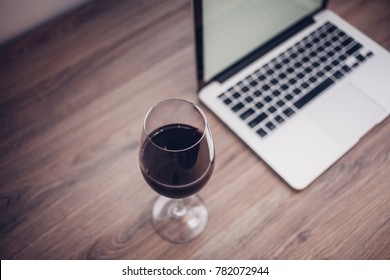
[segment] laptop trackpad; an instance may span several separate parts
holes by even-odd
[[[362,135],[378,122],[384,113],[384,109],[374,102],[363,92],[350,83],[341,83],[319,98],[319,102],[315,102],[307,113],[312,120],[321,128],[339,143],[344,144],[353,144],[359,140]]]

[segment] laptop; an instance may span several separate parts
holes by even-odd
[[[304,189],[358,142],[363,135],[389,115],[390,107],[390,53],[335,14],[325,8],[327,1],[311,0],[261,0],[251,1],[225,0],[194,0],[193,5],[199,99],[214,113],[279,175],[291,187],[298,190]]]

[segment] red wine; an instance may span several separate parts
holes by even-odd
[[[208,134],[201,131],[191,126],[182,124],[172,124],[161,127],[150,134],[144,141],[140,154],[140,161],[141,171],[148,184],[157,192],[162,195],[173,198],[180,198],[192,195],[197,192],[206,184],[210,177],[213,169],[214,161],[214,150],[209,148],[211,144]]]

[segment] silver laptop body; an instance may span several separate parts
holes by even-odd
[[[200,1],[194,0],[194,18],[196,38],[199,99],[215,114],[278,174],[286,182],[295,189],[300,190],[306,187],[358,142],[360,138],[374,126],[386,118],[390,110],[390,55],[386,50],[335,14],[325,9],[326,1],[297,0],[288,2],[291,7],[284,7],[290,11],[296,9],[299,16],[287,26],[278,26],[276,34],[265,34],[273,27],[264,28],[263,33],[268,36],[259,46],[249,47],[241,54],[237,51],[229,51],[230,46],[235,47],[234,40],[251,41],[240,26],[246,19],[239,11],[249,11],[255,13],[261,10],[268,19],[267,25],[280,18],[280,8],[269,9],[270,3],[279,1],[258,1],[255,7],[240,7],[254,1],[218,1],[214,0]],[[341,57],[339,62],[332,61],[330,72],[318,66],[320,58],[326,61],[325,57],[317,57],[317,48],[311,51],[313,41],[321,41],[323,37],[330,37],[330,42],[324,51],[331,56],[337,56],[342,50],[347,53]],[[230,39],[227,35],[219,35],[225,26],[217,22],[229,20],[227,33],[237,34]],[[306,10],[302,16],[298,10],[303,4]],[[256,26],[262,26],[261,17],[258,22]],[[336,35],[325,35],[333,31]],[[242,24],[250,26],[250,21]],[[320,39],[310,39],[315,35]],[[220,56],[219,61],[212,56]],[[286,18],[297,16],[289,14]],[[301,57],[304,61],[296,62]],[[296,74],[300,71],[302,78]],[[260,5],[266,5],[263,10]],[[239,30],[232,32],[232,28]],[[213,32],[220,32],[216,36]]]

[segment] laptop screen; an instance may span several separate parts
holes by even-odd
[[[320,8],[324,2],[320,0],[247,0],[242,1],[234,0],[207,0],[202,2],[203,60],[203,79],[207,81],[244,57],[288,28]]]

